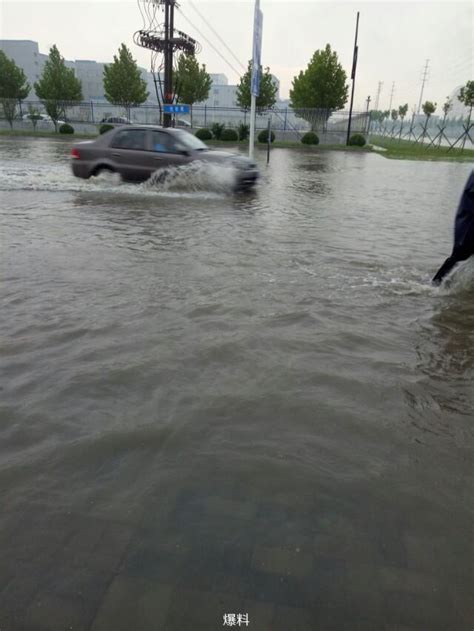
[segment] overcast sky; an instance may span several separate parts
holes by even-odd
[[[422,73],[425,63],[429,58],[429,73],[422,100],[435,100],[440,107],[454,88],[474,78],[473,57],[474,14],[472,2],[387,2],[380,0],[369,2],[311,1],[307,2],[261,0],[264,19],[262,62],[281,80],[281,97],[288,97],[293,76],[306,66],[314,51],[330,43],[350,77],[356,15],[360,11],[359,38],[359,54],[355,98],[355,109],[365,109],[365,100],[369,94],[374,105],[379,81],[384,81],[379,103],[381,109],[389,108],[390,94],[394,82],[393,107],[408,102],[411,109],[419,100]],[[53,2],[15,0],[9,1],[0,0],[0,39],[31,39],[39,42],[40,51],[47,53],[53,43],[67,59],[90,59],[109,62],[122,41],[128,45],[141,66],[149,68],[151,54],[133,44],[132,33],[143,26],[143,21],[136,1],[98,0],[91,2],[60,0]],[[204,48],[198,59],[206,64],[209,72],[226,74],[232,84],[238,82],[238,76],[222,56],[240,73],[241,67],[209,28],[208,23],[217,31],[240,62],[245,65],[251,54],[253,11],[254,2],[241,0],[181,0],[175,26],[196,38]],[[203,22],[194,7],[206,18]],[[209,44],[217,48],[221,56]]]

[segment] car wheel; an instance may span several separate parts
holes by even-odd
[[[100,165],[96,167],[92,173],[93,176],[97,176],[101,174],[112,174],[116,172],[114,169],[108,166],[102,165]]]

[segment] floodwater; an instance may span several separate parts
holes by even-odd
[[[374,154],[273,150],[269,167],[258,153],[263,178],[254,194],[231,196],[227,171],[187,172],[167,184],[124,185],[109,177],[84,182],[72,178],[68,164],[69,140],[2,138],[0,142],[1,398],[0,421],[0,627],[2,631],[210,631],[233,626],[259,631],[459,631],[473,628],[473,470],[474,266],[468,261],[445,289],[432,289],[428,280],[450,251],[453,214],[471,165],[389,160]]]

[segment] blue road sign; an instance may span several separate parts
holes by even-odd
[[[170,114],[177,113],[184,114],[188,114],[190,111],[190,106],[188,105],[182,105],[180,104],[176,105],[164,104],[163,109],[164,113]]]
[[[260,92],[261,57],[263,22],[263,14],[260,9],[258,0],[257,1],[255,6],[254,25],[253,56],[253,64],[251,82],[251,94],[258,97]]]

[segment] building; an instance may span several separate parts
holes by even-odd
[[[213,74],[209,74],[211,79],[213,84],[220,85],[228,85],[228,79],[226,75],[222,73],[217,73]]]
[[[24,70],[31,88],[28,98],[35,99],[36,97],[33,86],[39,79],[48,56],[39,52],[38,42],[29,40],[0,40],[0,48],[9,58],[13,59],[18,66]]]
[[[76,60],[74,64],[75,76],[81,81],[82,85],[83,100],[88,101],[105,101],[103,82],[103,74],[105,64],[89,60]]]

